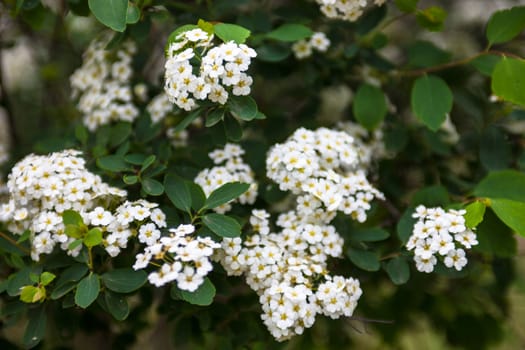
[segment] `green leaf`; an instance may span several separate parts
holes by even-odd
[[[414,207],[408,207],[402,215],[398,222],[396,226],[396,231],[399,238],[403,245],[407,242],[412,234],[414,225],[417,220],[411,216],[414,211]]]
[[[68,245],[68,249],[70,250],[73,250],[82,245],[83,241],[82,239],[77,239],[73,241]],[[68,236],[70,236],[69,233]]]
[[[411,13],[416,11],[419,0],[394,0],[394,2],[398,9],[403,12]]]
[[[509,258],[515,257],[518,245],[515,236],[509,228],[496,216],[492,210],[487,210],[483,220],[478,226],[476,230],[477,239],[479,244],[473,247],[474,250],[480,252],[491,255],[494,255],[498,257]]]
[[[390,236],[389,232],[380,228],[375,227],[373,228],[367,228],[355,230],[352,230],[349,235],[349,239],[356,241],[363,242],[367,242],[382,241]]]
[[[190,113],[174,128],[174,132],[179,132],[183,130],[196,119],[200,116],[201,111],[200,109],[196,109]]]
[[[347,255],[353,263],[358,267],[366,271],[379,271],[380,267],[379,255],[375,252],[362,250],[361,249],[349,248],[347,251]]]
[[[430,31],[440,31],[443,29],[445,18],[446,20],[447,15],[446,11],[440,7],[436,6],[433,6],[426,9],[417,11],[416,16],[417,21],[421,27],[428,29]]]
[[[124,156],[124,161],[131,164],[135,165],[139,165],[142,166],[145,161],[148,157],[147,155],[139,153],[131,153]]]
[[[77,283],[72,281],[68,281],[56,286],[53,290],[50,296],[52,300],[56,300],[61,298],[65,295],[67,294],[74,289],[77,285]]]
[[[75,304],[82,308],[86,308],[94,302],[98,296],[100,291],[100,285],[99,276],[91,272],[89,275],[84,278],[78,283],[77,288],[75,294]]]
[[[509,167],[512,161],[512,150],[504,132],[495,126],[491,125],[483,131],[480,141],[480,151],[479,149],[480,160],[483,166],[488,170],[501,170]]]
[[[26,285],[32,285],[34,281],[31,281],[30,275],[33,274],[39,275],[42,270],[41,266],[28,266],[9,276],[9,281],[7,287],[7,292],[9,296],[18,296],[20,293],[22,287]]]
[[[266,36],[267,38],[286,42],[292,42],[308,38],[313,34],[313,31],[309,28],[303,25],[299,24],[285,24],[270,32]]]
[[[358,89],[353,102],[353,113],[356,119],[362,126],[371,131],[378,127],[386,116],[387,112],[386,98],[382,90],[374,86],[366,84],[362,84]]]
[[[139,179],[138,180],[138,176],[134,175],[124,175],[123,178],[123,182],[128,185],[132,185],[137,183]]]
[[[492,74],[496,65],[501,59],[501,57],[496,55],[484,55],[479,57],[478,57],[470,62],[470,64],[476,68],[479,72],[487,76],[492,76]]]
[[[490,201],[491,207],[494,212],[502,222],[503,222],[514,231],[520,235],[525,237],[525,203],[507,199],[491,199]]]
[[[129,3],[129,5],[127,9],[126,18],[126,23],[129,24],[134,24],[138,22],[140,18],[140,11],[138,7],[133,3]]]
[[[156,160],[156,156],[155,155],[151,155],[149,156],[142,161],[140,172],[142,172],[152,165],[155,161]]]
[[[525,60],[503,57],[496,65],[492,74],[492,83],[491,83],[493,94],[504,100],[515,103],[519,105],[525,105]]]
[[[127,12],[128,4],[128,0],[89,0],[88,3],[90,9],[94,15],[101,23],[114,30],[119,32],[123,32],[126,27]]]
[[[199,211],[204,205],[206,199],[206,195],[202,189],[199,185],[192,182],[186,182],[186,185],[189,190],[189,191],[191,198],[191,206],[195,211]]]
[[[85,276],[88,271],[88,267],[85,264],[75,263],[63,271],[61,273],[56,283],[56,289],[61,286],[70,283],[79,281],[83,277]],[[55,289],[51,296],[53,300],[54,299],[53,295],[55,294]]]
[[[121,268],[117,269],[111,270],[102,275],[101,277],[104,284],[107,288],[115,292],[124,293],[129,293],[134,291],[140,288],[145,283],[147,279],[147,275],[145,271],[141,270],[136,271],[131,268]]]
[[[234,219],[230,217],[220,214],[214,213],[210,213],[203,216],[202,220],[205,226],[209,228],[214,233],[222,237],[231,237],[229,238],[239,237],[241,233],[241,227],[239,223]]]
[[[89,138],[89,134],[88,130],[85,126],[81,125],[77,125],[77,126],[75,129],[75,136],[80,143],[84,145],[86,144]]]
[[[185,290],[181,290],[180,293],[181,298],[191,304],[202,306],[207,306],[212,303],[216,293],[216,289],[212,282],[206,277],[203,283],[199,287],[198,289],[193,292],[190,292]]]
[[[30,310],[28,317],[29,320],[25,329],[23,337],[23,343],[26,348],[31,348],[37,345],[42,339],[46,333],[47,317],[44,307],[40,307],[36,309]]]
[[[213,26],[214,33],[218,37],[224,42],[234,41],[235,43],[240,44],[244,43],[251,33],[249,30],[239,25],[223,23],[220,23]]]
[[[214,126],[222,120],[223,120],[225,109],[221,108],[217,108],[208,113],[206,117],[205,126],[208,127]]]
[[[241,140],[243,135],[243,131],[242,126],[241,126],[239,121],[235,118],[229,117],[231,118],[225,118],[224,121],[224,127],[227,138],[230,140],[237,142]]]
[[[102,243],[102,233],[100,229],[98,228],[92,228],[92,229],[88,231],[83,240],[83,243],[88,247],[93,247],[98,245]]]
[[[483,218],[485,213],[486,207],[484,203],[480,201],[476,201],[471,203],[465,207],[466,212],[464,216],[465,222],[466,227],[470,228],[474,228],[483,221]]]
[[[50,284],[56,277],[56,275],[52,273],[48,272],[43,272],[40,276],[40,284],[41,282],[42,286],[46,286]]]
[[[384,268],[392,282],[396,285],[400,285],[404,284],[409,280],[410,276],[410,270],[409,265],[405,258],[400,256],[401,257],[396,257],[390,260],[385,264]]]
[[[104,297],[108,311],[115,319],[121,321],[126,319],[130,313],[130,309],[126,299],[123,295],[116,294],[106,290]]]
[[[439,48],[432,43],[427,41],[417,41],[408,48],[408,66],[413,67],[422,68],[429,67],[445,63],[450,61],[452,54]]]
[[[111,128],[110,137],[109,143],[111,147],[115,147],[121,144],[129,138],[132,132],[132,127],[131,123],[127,122],[120,122]]]
[[[421,204],[428,207],[439,206],[444,206],[449,204],[450,200],[448,192],[446,188],[440,185],[435,185],[426,187],[416,192],[413,196],[410,204],[414,207]]]
[[[437,131],[445,120],[447,115],[452,109],[453,96],[448,86],[441,78],[430,75],[426,75],[417,79],[412,89],[411,96],[411,104],[414,114],[429,128],[434,131]]]
[[[214,190],[206,200],[203,209],[212,209],[233,200],[241,195],[249,189],[250,184],[238,182],[231,182],[225,184],[218,188]]]
[[[171,174],[166,174],[164,181],[164,188],[166,193],[168,197],[175,207],[181,210],[189,213],[191,210],[192,202],[192,198],[190,192],[186,183],[183,179]]]
[[[249,96],[236,96],[234,95],[229,98],[227,105],[232,114],[236,117],[242,120],[249,121],[254,119],[257,115],[258,110],[257,105],[254,99]]]
[[[474,190],[474,195],[478,197],[501,198],[524,202],[525,202],[525,173],[514,170],[503,170],[501,171],[495,171],[490,173],[483,179],[479,183]]]
[[[153,196],[160,196],[164,191],[164,186],[158,181],[154,179],[150,178],[144,178],[146,179],[142,179],[142,188],[144,191],[146,193]]]
[[[117,155],[109,155],[98,158],[96,162],[98,167],[101,169],[112,172],[120,172],[128,170],[131,170],[130,166],[126,163],[123,156]]]
[[[284,60],[290,56],[292,51],[288,46],[284,46],[284,44],[277,43],[275,44],[268,44],[260,46],[257,50],[257,59],[261,61],[270,62],[279,62]]]
[[[35,286],[29,285],[22,287],[20,294],[20,300],[26,303],[34,303],[40,301],[42,298],[42,293],[41,288]],[[45,289],[44,292],[45,294]]]
[[[510,41],[520,33],[525,27],[525,7],[521,6],[522,7],[515,7],[495,12],[489,20],[486,31],[486,36],[490,45]]]
[[[78,226],[83,225],[83,220],[80,214],[77,212],[73,210],[65,210],[62,214],[63,221],[64,225],[71,225]]]

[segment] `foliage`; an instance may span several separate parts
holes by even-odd
[[[7,84],[5,68],[0,68],[0,101],[9,117],[0,134],[0,158],[7,181],[0,180],[0,315],[4,328],[0,345],[29,347],[73,347],[81,337],[102,334],[108,348],[154,347],[226,348],[346,348],[357,343],[354,326],[366,322],[379,346],[399,347],[402,334],[424,320],[445,337],[447,345],[470,349],[490,348],[502,340],[508,309],[507,291],[514,278],[514,258],[518,253],[517,236],[525,236],[525,161],[523,125],[525,118],[524,6],[496,10],[484,23],[469,24],[452,15],[457,5],[442,1],[429,8],[417,0],[350,1],[350,10],[338,1],[259,1],[69,0],[65,1],[9,0],[0,5],[0,23],[10,23],[0,42],[3,51],[27,39],[39,69],[27,86]],[[467,45],[478,49],[458,53],[448,29],[474,33]],[[8,334],[25,321],[24,334]]]

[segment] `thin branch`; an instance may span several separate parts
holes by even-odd
[[[0,231],[0,237],[1,237],[15,246],[20,250],[29,255],[32,252],[26,248],[22,246],[16,241],[10,237],[6,234]]]
[[[465,58],[430,67],[412,70],[405,70],[395,71],[394,74],[398,76],[418,76],[434,72],[445,70],[459,66],[467,64],[479,57],[487,55],[495,55],[503,57],[510,57],[518,59],[524,59],[519,56],[511,53],[494,50],[487,50]]]

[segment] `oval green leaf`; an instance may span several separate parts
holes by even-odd
[[[244,43],[251,33],[249,30],[239,25],[223,23],[220,23],[213,26],[214,33],[224,42],[228,42],[233,41],[238,44]]]
[[[205,226],[209,228],[214,233],[222,237],[231,237],[229,238],[239,237],[241,233],[241,227],[239,223],[234,219],[225,215],[214,213],[203,215],[202,220]]]
[[[180,297],[187,302],[191,304],[202,306],[207,306],[212,303],[216,293],[216,289],[212,282],[207,278],[205,278],[204,282],[200,285],[198,289],[193,292],[182,290],[180,292]]]
[[[392,282],[396,285],[400,285],[404,284],[409,280],[410,276],[410,269],[408,263],[404,257],[395,257],[387,262],[384,267],[384,268]]]
[[[292,42],[296,41],[310,37],[314,33],[311,29],[303,25],[299,24],[285,24],[268,33],[266,36],[268,38],[280,41],[288,42]]]
[[[414,114],[429,128],[436,132],[446,119],[446,116],[452,109],[453,96],[451,91],[447,84],[440,78],[432,75],[426,75],[416,80],[412,89],[411,96],[411,104]]]
[[[504,57],[495,65],[492,75],[492,82],[491,84],[493,93],[502,99],[520,105],[525,105],[525,60]]]
[[[380,267],[379,255],[375,252],[362,250],[361,249],[349,248],[347,251],[347,255],[354,264],[358,267],[366,271],[379,271]]]
[[[141,287],[145,283],[147,279],[147,275],[145,271],[141,270],[136,271],[131,268],[118,268],[104,273],[101,277],[104,284],[107,288],[115,292],[124,293],[129,293],[134,291]]]
[[[374,130],[384,119],[387,113],[386,99],[384,94],[381,89],[371,85],[363,84],[358,89],[353,102],[353,112],[356,119],[362,126],[369,130]]]
[[[525,202],[525,173],[514,170],[503,170],[489,173],[485,178],[481,180],[474,190],[474,195],[478,197],[501,198],[524,202]]]
[[[232,183],[227,183],[218,188],[214,190],[206,200],[203,209],[212,209],[223,204],[227,203],[232,200],[238,197],[248,190],[250,186],[250,184],[238,182],[230,182]]]
[[[89,0],[88,3],[90,9],[94,15],[97,19],[99,21],[106,26],[114,30],[119,32],[123,32],[126,27],[128,4],[128,0]]]
[[[100,286],[99,275],[91,273],[81,280],[77,286],[75,294],[75,304],[82,308],[86,308],[94,302],[98,296],[100,291]]]
[[[514,231],[520,235],[525,237],[525,203],[507,199],[491,199],[491,207],[494,212],[502,222],[503,222]]]
[[[144,191],[146,193],[153,196],[160,196],[164,191],[164,186],[158,181],[154,179],[150,178],[144,178],[146,179],[142,179],[142,188]]]
[[[490,45],[497,43],[507,42],[517,36],[525,27],[525,7],[521,6],[522,7],[515,7],[495,12],[489,20],[486,31],[486,36]]]
[[[171,174],[167,174],[164,179],[164,188],[166,193],[168,197],[175,207],[181,210],[186,212],[190,212],[192,203],[192,198],[186,182],[181,178]]]

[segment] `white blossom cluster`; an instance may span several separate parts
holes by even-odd
[[[216,243],[210,237],[196,237],[191,235],[196,228],[190,224],[184,225],[184,224],[170,230],[170,236],[161,236],[161,232],[152,225],[144,229],[139,236],[139,240],[147,245],[143,253],[139,253],[136,257],[136,261],[133,267],[136,270],[144,268],[154,261],[154,265],[159,266],[159,269],[149,274],[148,279],[150,283],[158,287],[170,282],[176,281],[178,288],[182,290],[186,290],[191,292],[197,290],[204,280],[207,275],[213,268],[210,259],[216,248],[220,248],[220,244]]]
[[[270,150],[266,160],[267,176],[279,184],[280,189],[284,191],[288,190],[297,195],[305,195],[308,202],[313,203],[315,209],[322,204],[328,212],[340,211],[363,223],[366,219],[366,211],[370,209],[370,202],[375,198],[384,198],[382,193],[373,187],[367,180],[363,162],[360,157],[360,147],[355,143],[354,138],[345,132],[321,128],[314,131],[299,127],[283,144],[276,144]]]
[[[314,50],[321,52],[326,52],[330,45],[330,41],[327,37],[323,32],[316,32],[311,36],[309,40],[300,40],[296,42],[292,45],[292,49],[294,56],[298,59],[303,59],[311,56]]]
[[[349,121],[337,123],[337,128],[347,133],[352,136],[356,145],[362,169],[365,169],[371,166],[373,162],[388,156],[383,139],[383,132],[381,128],[377,128],[371,133],[359,124]]]
[[[73,239],[65,235],[61,215],[66,210],[71,209],[81,212],[85,212],[99,206],[105,206],[113,197],[122,197],[126,195],[125,191],[111,187],[101,181],[100,177],[89,172],[84,166],[85,160],[77,156],[81,153],[73,150],[66,150],[61,152],[53,153],[47,156],[29,155],[15,165],[9,174],[7,184],[9,195],[9,202],[0,206],[0,221],[8,223],[8,229],[14,233],[21,234],[26,230],[30,230],[34,235],[32,242],[32,256],[34,260],[38,260],[40,254],[45,253],[49,254],[57,243],[62,244],[62,249],[67,250]]]
[[[442,260],[446,267],[450,268],[454,268],[460,272],[467,263],[465,249],[469,249],[478,243],[476,234],[465,226],[464,210],[450,210],[446,211],[442,208],[438,207],[430,208],[420,205],[416,209],[412,216],[418,219],[413,228],[413,232],[406,245],[407,250],[414,250],[414,259],[417,269],[422,272],[431,273],[439,260]]]
[[[167,117],[169,113],[173,111],[173,105],[170,101],[166,93],[162,92],[153,98],[150,103],[145,107],[149,114],[153,123],[159,123],[163,121]],[[173,147],[178,148],[187,146],[189,134],[187,130],[176,131],[175,128],[167,128],[166,135],[170,140]]]
[[[249,165],[245,163],[242,158],[244,151],[239,145],[229,143],[222,149],[217,149],[208,154],[216,166],[202,170],[198,174],[194,180],[195,183],[201,186],[207,197],[211,192],[223,185],[230,182],[241,182],[250,184],[249,189],[232,202],[238,202],[242,204],[253,204],[257,196],[258,185],[255,181],[253,172]],[[231,202],[217,206],[214,210],[220,213],[224,213],[231,210]]]
[[[370,2],[367,0],[315,0],[320,6],[321,12],[326,16],[330,18],[335,18],[350,21],[355,21],[362,16],[364,10]],[[387,0],[374,0],[374,4],[379,6],[383,4]]]
[[[202,30],[197,28],[179,34],[169,47],[165,67],[165,91],[170,101],[186,111],[192,110],[197,104],[196,100],[208,100],[221,104],[226,104],[229,94],[238,95],[249,95],[253,79],[245,73],[249,68],[252,58],[256,57],[256,52],[245,44],[237,44],[233,42],[223,43],[217,46],[212,45],[213,35],[209,34]],[[193,57],[199,58],[199,65],[196,73],[192,64]]]
[[[358,280],[339,276],[330,276],[327,271],[327,258],[341,256],[344,242],[333,226],[318,221],[313,217],[303,216],[294,211],[280,215],[276,223],[283,230],[278,233],[270,233],[269,214],[263,210],[253,210],[250,223],[255,233],[243,241],[239,238],[224,238],[221,249],[216,256],[229,275],[245,275],[246,281],[259,295],[263,311],[261,318],[271,333],[277,340],[282,341],[302,332],[313,325],[317,314],[325,315],[335,319],[341,316],[351,316],[362,293]]]
[[[124,42],[118,51],[105,49],[109,39],[105,38],[94,40],[83,55],[83,65],[72,74],[70,80],[74,98],[80,98],[77,107],[83,115],[83,123],[92,132],[102,125],[119,120],[131,122],[138,117],[139,111],[132,101],[133,97],[131,84],[131,80],[133,71],[131,66],[132,56],[136,51],[134,43],[130,41]]]

